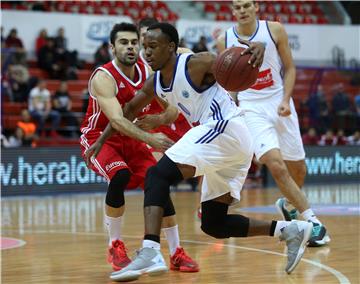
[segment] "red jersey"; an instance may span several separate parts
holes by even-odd
[[[163,125],[153,130],[152,132],[161,132],[168,136],[171,139],[176,142],[177,141],[192,127],[183,115],[183,114],[179,113],[179,115],[175,122],[170,125],[171,126]],[[150,114],[154,114],[161,113],[163,110],[162,106],[154,99],[151,103],[144,108],[141,114],[141,115]],[[145,66],[149,66],[146,61],[141,52],[140,51],[139,61],[141,61]]]
[[[95,70],[90,78],[88,87],[90,96],[86,115],[81,127],[81,132],[88,138],[94,138],[100,136],[101,132],[105,129],[109,121],[105,115],[101,110],[97,100],[91,93],[90,83],[95,74],[100,70],[104,71],[113,78],[116,84],[116,97],[122,107],[134,97],[136,92],[142,88],[148,76],[148,71],[146,66],[139,60],[135,65],[136,73],[134,82],[127,77],[120,69],[113,60],[99,67]]]

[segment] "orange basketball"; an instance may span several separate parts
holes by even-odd
[[[233,47],[225,50],[216,58],[215,65],[215,70],[214,74],[216,80],[225,90],[233,92],[237,92],[245,90],[252,86],[255,83],[258,76],[259,69],[257,67],[253,68],[251,64],[247,64],[252,54],[241,55],[241,52],[246,49],[239,47]]]

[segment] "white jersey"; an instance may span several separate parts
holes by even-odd
[[[269,29],[267,21],[258,20],[256,30],[252,36],[247,40],[254,41],[263,42],[266,46],[263,63],[260,68],[260,71],[256,83],[248,89],[238,93],[238,97],[239,101],[251,101],[251,100],[268,98],[274,96],[283,96],[283,81],[280,73],[282,66],[276,46]],[[238,43],[238,38],[242,38],[237,34],[236,25],[226,31],[225,38],[225,47],[227,48],[235,46],[248,47]]]
[[[161,83],[161,75],[159,70],[154,75],[154,88],[156,95],[170,104],[177,107],[183,114],[190,123],[198,123],[203,124],[211,120],[227,120],[240,114],[241,110],[237,107],[227,92],[216,83],[205,89],[200,90],[192,83],[187,70],[187,63],[193,54],[191,53],[178,54],[177,57],[173,78],[170,86],[164,87]]]

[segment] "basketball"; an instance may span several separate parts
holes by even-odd
[[[233,92],[237,92],[245,90],[252,86],[255,83],[258,76],[259,68],[253,68],[251,64],[247,64],[252,54],[241,55],[241,52],[246,48],[238,47],[233,47],[223,51],[216,59],[215,64],[215,70],[214,74],[216,80],[225,90]]]

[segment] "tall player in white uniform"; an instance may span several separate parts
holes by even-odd
[[[130,120],[156,96],[166,101],[165,106],[172,105],[177,107],[191,123],[199,122],[199,126],[192,128],[175,144],[167,150],[156,166],[149,168],[145,181],[144,215],[145,219],[145,234],[142,248],[134,260],[122,270],[111,274],[111,279],[117,281],[126,281],[138,279],[143,273],[156,274],[167,271],[167,267],[160,251],[160,237],[161,221],[164,206],[169,197],[169,188],[171,184],[193,176],[204,176],[201,199],[202,204],[202,230],[209,235],[218,238],[261,236],[278,236],[287,243],[288,253],[287,273],[291,273],[301,258],[313,227],[312,223],[301,221],[267,221],[250,219],[244,216],[228,214],[228,207],[232,203],[240,200],[240,194],[253,154],[252,140],[245,123],[243,114],[230,97],[216,82],[212,73],[215,56],[210,53],[188,54],[176,55],[179,40],[177,31],[171,24],[160,23],[151,26],[148,30],[145,40],[147,62],[156,73],[148,79],[141,91],[125,106],[124,113]],[[262,43],[252,43],[247,52],[253,52],[252,61],[255,66],[260,66],[264,50]]]
[[[254,147],[256,158],[268,167],[277,185],[286,198],[280,198],[275,204],[285,220],[289,221],[296,218],[299,210],[303,218],[314,223],[314,227],[309,246],[321,246],[330,241],[325,228],[312,211],[304,194],[300,189],[303,185],[306,173],[305,154],[300,133],[298,118],[291,95],[295,84],[296,70],[293,62],[286,32],[283,26],[277,22],[260,21],[255,17],[259,7],[255,1],[244,1],[234,0],[233,5],[233,13],[238,21],[236,25],[226,31],[225,35],[219,38],[217,45],[219,52],[233,46],[242,46],[237,39],[246,39],[250,41],[257,41],[265,43],[266,47],[263,63],[260,68],[259,76],[256,83],[250,88],[233,96],[245,113],[246,123],[255,142]],[[284,79],[280,74],[282,67],[284,71]]]

